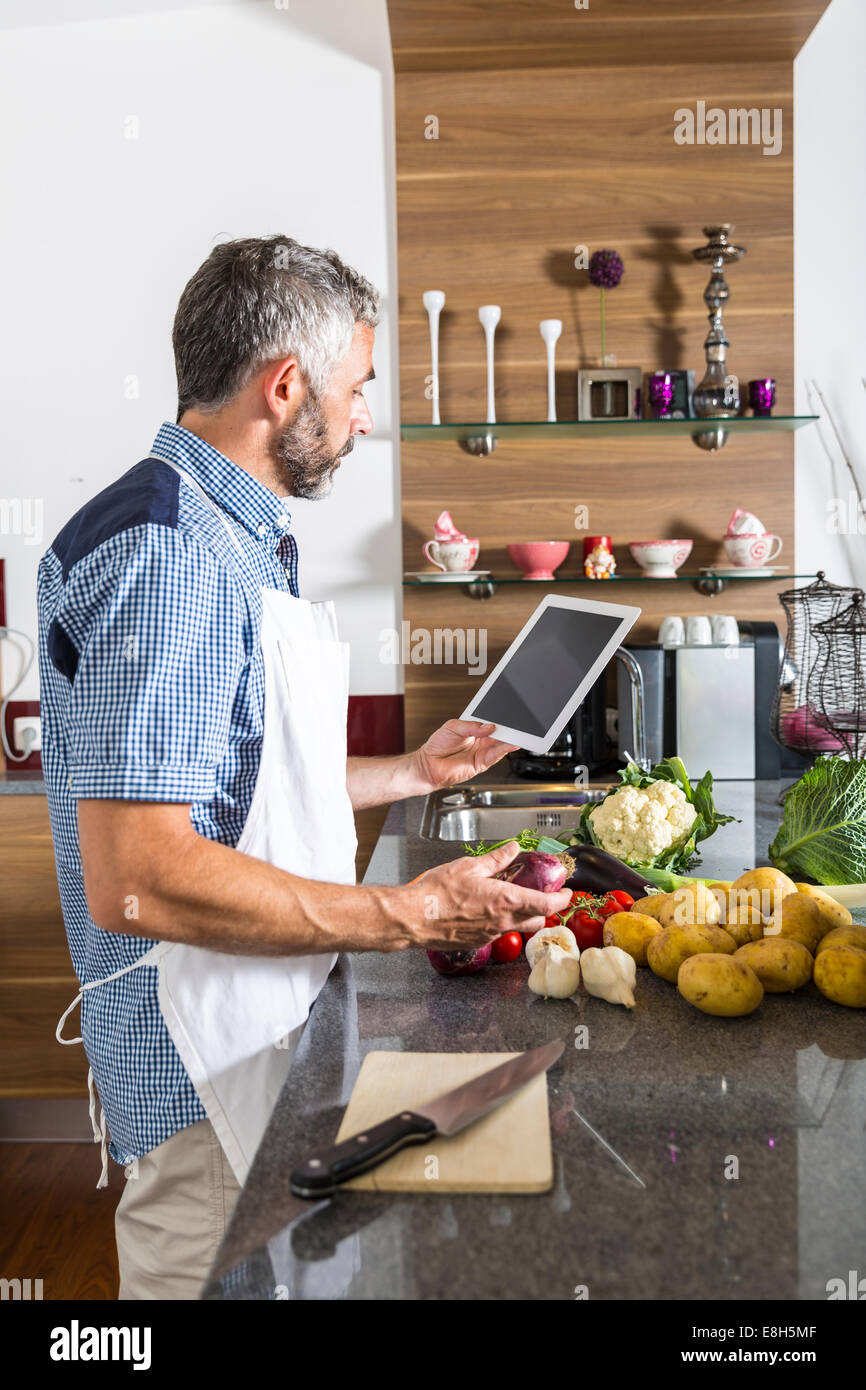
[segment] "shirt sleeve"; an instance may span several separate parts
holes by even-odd
[[[72,574],[58,619],[80,653],[71,688],[66,735],[70,793],[75,797],[190,802],[211,799],[216,791],[216,771],[227,752],[233,709],[241,675],[248,658],[245,642],[250,627],[246,601],[234,577],[202,544],[172,528],[149,525],[128,531],[111,542],[117,548],[99,568],[89,567],[77,584]]]

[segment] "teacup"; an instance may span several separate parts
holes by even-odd
[[[479,553],[480,543],[478,539],[453,540],[439,541],[434,539],[426,542],[423,547],[424,556],[435,566],[445,572],[468,572],[472,570]]]
[[[741,534],[725,537],[723,543],[726,555],[734,566],[747,568],[759,568],[770,564],[779,554],[783,547],[783,541],[779,536],[773,533],[764,532],[755,534]]]

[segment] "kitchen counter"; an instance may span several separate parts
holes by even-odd
[[[8,768],[0,771],[0,795],[46,795],[46,789],[42,769],[25,770],[21,769]]]
[[[435,975],[422,952],[342,957],[316,1004],[215,1263],[205,1297],[216,1299],[699,1299],[825,1299],[827,1280],[866,1270],[866,1206],[862,1199],[866,1120],[866,1021],[862,1012],[830,1004],[811,984],[794,996],[767,996],[754,1015],[730,1020],[702,1015],[648,970],[638,970],[637,1005],[631,1012],[587,996],[547,1002],[528,993],[524,960],[463,979]],[[557,1039],[566,1040],[566,1052],[548,1075],[555,1181],[550,1193],[532,1196],[341,1193],[332,1201],[298,1212],[287,1181],[295,1162],[334,1137],[364,1054],[370,1050],[515,1052]],[[779,783],[727,783],[716,784],[717,806],[742,818],[706,841],[701,875],[729,879],[762,861],[780,819]],[[401,882],[459,853],[459,846],[419,838],[422,798],[392,806],[366,876],[368,882]],[[588,1026],[588,1048],[575,1045],[577,1025]]]

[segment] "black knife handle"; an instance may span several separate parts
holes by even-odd
[[[294,1195],[304,1198],[315,1198],[330,1195],[338,1185],[369,1170],[406,1145],[420,1142],[437,1131],[433,1119],[408,1111],[404,1111],[330,1148],[312,1156],[291,1174],[290,1185]]]

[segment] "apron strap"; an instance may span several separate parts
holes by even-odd
[[[236,533],[229,523],[224,511],[216,505],[194,477],[187,471],[179,465],[172,461],[152,453],[151,457],[166,464],[177,472],[202,499],[207,507],[215,514],[222,524],[235,548],[242,557],[246,559],[244,549]]]
[[[74,1045],[83,1042],[83,1038],[79,1036],[72,1039],[66,1039],[61,1036],[63,1026],[70,1013],[82,999],[84,992],[93,989],[117,979],[144,965],[156,965],[158,958],[172,943],[157,942],[154,947],[150,948],[141,958],[129,965],[101,979],[84,984],[70,1004],[63,1013],[56,1027],[55,1034],[57,1041],[63,1045]]]
[[[108,1186],[108,1163],[107,1126],[105,1113],[96,1091],[93,1075],[92,1068],[88,1068],[88,1077],[89,1117],[91,1121],[94,1142],[100,1144],[101,1152],[101,1174],[96,1186],[97,1190]],[[96,1118],[96,1104],[99,1100],[100,1118],[98,1125]]]
[[[84,992],[119,978],[145,964],[154,965],[161,954],[169,947],[170,943],[158,942],[138,960],[106,977],[83,985],[71,1003],[63,1013],[56,1027],[55,1036],[62,1045],[73,1045],[84,1042],[82,1037],[67,1039],[61,1036],[63,1026],[70,1013],[82,999]],[[104,1109],[96,1091],[92,1068],[89,1066],[87,1075],[89,1116],[91,1123],[94,1143],[100,1144],[102,1166],[97,1190],[108,1186],[108,1145],[107,1124]],[[99,1105],[99,1121],[96,1112],[97,1101]]]

